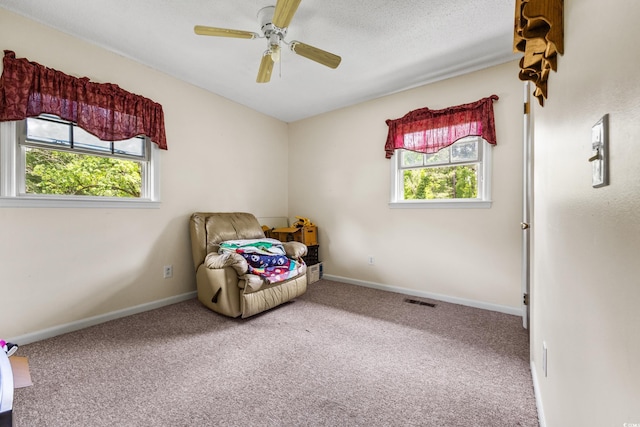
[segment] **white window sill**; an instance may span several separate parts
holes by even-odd
[[[390,202],[389,207],[393,209],[489,209],[492,205],[492,201],[488,200],[464,200],[460,199],[458,200],[445,200],[413,201]]]
[[[124,199],[109,199],[82,197],[67,197],[61,198],[20,196],[22,197],[0,197],[0,208],[98,208],[126,208],[149,209],[155,209],[160,208],[160,202],[147,200],[135,199],[128,200]]]

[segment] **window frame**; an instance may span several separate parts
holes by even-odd
[[[152,142],[146,136],[137,136],[130,139],[139,139],[144,141],[143,155],[129,154],[116,150],[116,144],[122,141],[103,141],[83,129],[74,122],[62,119],[54,115],[44,113],[36,117],[31,117],[16,122],[18,142],[22,145],[37,148],[42,148],[46,149],[92,155],[128,160],[143,161],[147,164],[149,157],[149,144]],[[67,128],[68,138],[68,144],[63,143],[57,144],[51,141],[56,141],[63,142],[49,137],[50,141],[37,137],[29,138],[28,120],[40,120],[44,122],[59,124]],[[76,138],[76,129],[82,134],[100,141],[109,143],[109,149],[88,148],[87,144]]]
[[[21,144],[22,139],[26,140],[26,119],[18,121],[0,122],[0,207],[86,208],[160,208],[160,149],[146,137],[145,148],[148,158],[145,160],[135,156],[127,156],[113,155],[108,157],[121,158],[143,162],[142,173],[142,194],[140,198],[122,198],[118,197],[29,194],[25,194],[25,146],[36,146],[41,148],[95,155],[105,155],[98,151],[84,150],[80,149],[70,150],[64,147],[57,148],[47,143],[39,144],[35,143]]]
[[[390,198],[389,207],[403,209],[408,208],[419,209],[448,208],[479,208],[486,209],[492,207],[491,190],[492,158],[492,146],[484,139],[478,136],[480,158],[477,162],[459,162],[434,165],[432,167],[455,166],[474,163],[478,164],[478,190],[480,197],[472,199],[465,198],[455,199],[431,199],[409,200],[404,200],[404,181],[402,175],[403,168],[399,166],[401,158],[401,149],[396,149],[393,154],[390,160]]]

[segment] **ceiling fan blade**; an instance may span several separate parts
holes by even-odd
[[[272,57],[269,51],[268,51],[263,54],[258,73],[256,81],[258,83],[266,83],[270,81],[271,76],[274,64]]]
[[[226,37],[236,38],[251,39],[259,37],[259,34],[252,32],[237,30],[204,26],[196,25],[194,28],[194,32],[199,35]]]
[[[296,12],[301,0],[278,0],[276,4],[274,13],[272,21],[275,26],[282,28],[288,27],[293,17]]]
[[[337,68],[341,61],[341,57],[326,51],[298,41],[292,41],[290,44],[290,48],[294,53],[324,65],[333,69]]]

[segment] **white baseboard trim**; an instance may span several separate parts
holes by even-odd
[[[532,360],[530,363],[535,398],[538,415],[539,425],[541,427],[546,427],[546,423],[540,389],[536,370],[534,361]]]
[[[6,340],[20,345],[24,345],[82,329],[116,319],[140,313],[158,308],[191,299],[196,297],[197,293],[194,291],[183,294],[115,311],[75,321],[20,336],[13,337]]]
[[[519,316],[522,316],[522,310],[518,307],[513,307],[494,304],[478,301],[438,294],[393,286],[372,282],[365,281],[326,274],[322,274],[324,279],[382,290],[408,295],[413,296],[426,298],[462,305]]]

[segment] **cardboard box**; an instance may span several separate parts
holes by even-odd
[[[318,245],[317,230],[317,226],[304,226],[298,231],[300,240],[294,239],[303,243],[308,246]]]
[[[283,242],[292,241],[297,241],[309,246],[317,245],[317,226],[305,226],[301,228],[292,227],[284,228],[278,228],[271,230],[275,238]]]
[[[318,281],[322,278],[323,272],[323,267],[321,262],[317,264],[307,267],[307,281],[309,285]]]
[[[14,356],[8,357],[12,368],[14,388],[21,388],[31,386],[33,385],[32,381],[27,357],[18,356]]]
[[[280,242],[294,241],[294,234],[299,230],[294,227],[282,227],[280,228],[275,228],[271,230],[272,238],[282,241]]]

